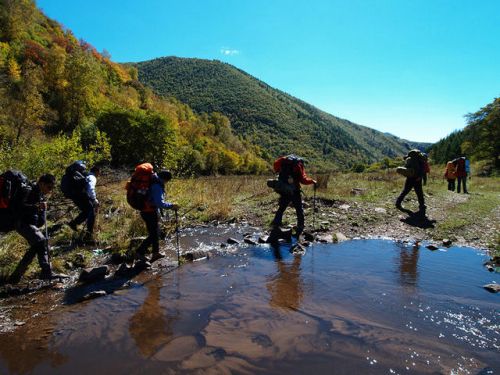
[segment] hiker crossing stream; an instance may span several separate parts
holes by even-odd
[[[195,373],[302,374],[308,372],[319,374],[434,374],[495,374],[500,372],[500,296],[483,289],[484,284],[500,283],[500,274],[487,271],[483,266],[487,255],[474,249],[454,247],[431,250],[410,243],[365,239],[332,244],[313,244],[302,254],[291,254],[291,244],[283,243],[275,246],[242,244],[231,246],[221,254],[156,275],[142,273],[131,287],[92,301],[57,308],[9,333],[0,334],[0,374],[104,373],[121,374],[167,373]]]

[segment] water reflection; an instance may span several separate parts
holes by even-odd
[[[157,278],[147,284],[148,294],[141,308],[130,318],[129,331],[138,349],[142,356],[148,358],[155,354],[158,349],[173,338],[173,323],[177,320],[175,316],[167,316],[163,308],[160,304],[161,290],[162,286],[161,279]]]
[[[47,362],[52,368],[56,368],[66,362],[67,358],[51,347],[51,341],[53,332],[56,325],[53,320],[54,314],[41,314],[43,315],[38,316],[35,324],[29,323],[10,333],[0,335],[0,356],[9,373],[16,374],[31,374],[38,367]]]
[[[419,273],[418,269],[419,251],[419,246],[420,245],[416,244],[411,247],[408,247],[403,244],[396,244],[399,248],[399,257],[397,261],[398,265],[399,275],[399,282],[401,286],[409,289],[416,290],[418,283]]]
[[[295,255],[291,264],[287,264],[282,257],[281,251],[279,247],[272,247],[273,254],[275,259],[275,263],[277,267],[277,274],[271,277],[266,286],[270,294],[269,306],[295,310],[299,308],[303,298],[304,290],[302,281],[300,276],[302,255]]]

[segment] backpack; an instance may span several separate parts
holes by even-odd
[[[279,194],[291,195],[295,192],[297,188],[295,184],[294,171],[295,166],[302,162],[302,159],[295,155],[291,154],[283,158],[277,159],[275,163],[281,159],[281,165],[279,173],[277,179],[271,179],[267,181],[267,185],[272,188]]]
[[[28,179],[22,172],[14,170],[9,170],[0,175],[0,209],[8,209],[14,211],[21,200],[32,188],[31,182]]]
[[[422,152],[416,149],[409,151],[407,156],[405,159],[405,167],[397,167],[396,172],[406,177],[414,178],[423,177],[425,174],[425,158]]]
[[[149,200],[150,196],[150,189],[154,174],[153,166],[149,163],[144,163],[137,166],[136,167],[134,172],[131,177],[130,181],[126,183],[127,197],[127,201],[131,207],[137,210],[141,210],[145,209]]]
[[[86,194],[87,179],[86,181],[87,174],[86,169],[84,162],[79,160],[80,161],[76,161],[66,168],[65,173],[61,179],[60,188],[63,194],[67,198],[72,199],[80,197]]]

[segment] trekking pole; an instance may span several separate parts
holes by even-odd
[[[313,230],[315,230],[315,225],[316,207],[316,184],[314,184],[313,192]]]
[[[177,250],[178,266],[180,266],[180,255],[179,236],[179,226],[178,215],[178,211],[179,210],[175,209],[175,213],[176,229],[176,242]]]
[[[50,256],[49,239],[47,221],[47,211],[45,208],[44,213],[44,223],[45,235],[47,251],[47,256],[49,264],[50,264]]]

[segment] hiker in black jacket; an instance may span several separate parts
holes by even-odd
[[[18,283],[32,261],[36,254],[41,270],[41,279],[49,279],[62,276],[53,274],[49,260],[49,253],[48,239],[40,229],[45,223],[46,211],[47,209],[46,196],[51,193],[55,185],[55,177],[50,174],[45,174],[41,176],[36,184],[27,186],[21,191],[16,203],[13,207],[6,209],[10,212],[4,212],[12,224],[12,230],[16,231],[29,242],[30,247],[13,272],[8,279],[8,283]]]

